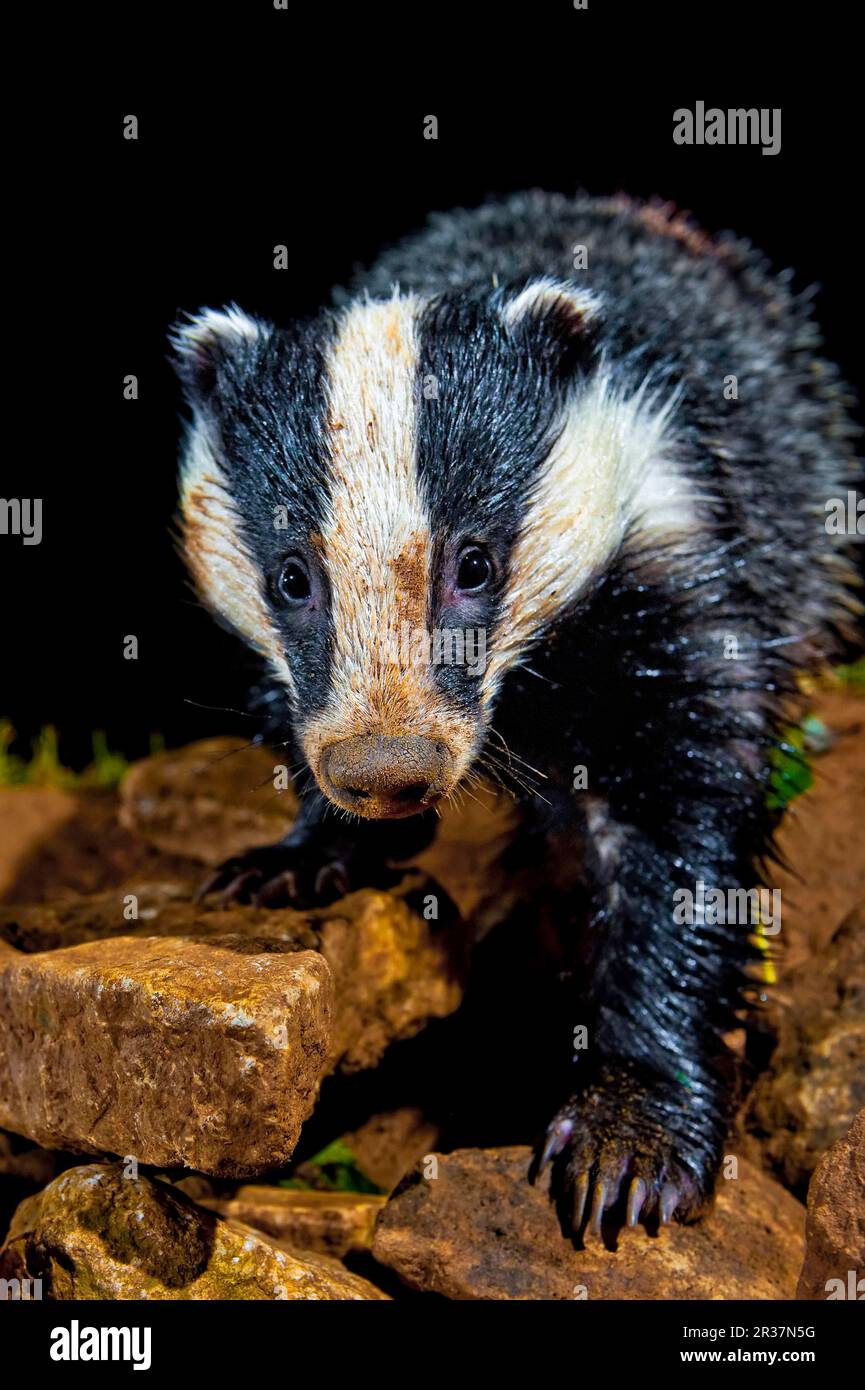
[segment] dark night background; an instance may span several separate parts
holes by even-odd
[[[111,745],[134,757],[146,751],[151,730],[169,742],[254,726],[192,704],[239,706],[245,685],[243,655],[194,602],[170,539],[181,402],[166,356],[166,332],[179,311],[232,301],[281,322],[311,312],[382,246],[418,226],[430,210],[477,203],[487,194],[532,186],[661,196],[688,210],[711,232],[731,228],[763,247],[777,268],[795,267],[799,288],[819,282],[818,312],[828,348],[860,389],[861,231],[853,209],[858,158],[856,89],[822,65],[807,33],[795,65],[777,53],[744,76],[739,57],[750,44],[747,11],[723,10],[713,31],[695,38],[693,10],[676,27],[663,6],[653,8],[654,24],[629,39],[629,64],[620,61],[627,12],[598,0],[583,14],[566,2],[524,12],[494,65],[482,41],[467,60],[464,29],[449,27],[438,10],[414,18],[431,32],[399,38],[398,54],[371,67],[359,36],[371,13],[326,14],[329,42],[311,42],[296,18],[263,5],[240,10],[214,37],[224,45],[219,61],[174,54],[169,31],[161,63],[132,75],[126,70],[138,40],[129,33],[115,50],[109,93],[80,73],[67,103],[32,118],[46,138],[15,203],[19,253],[9,273],[28,292],[27,322],[36,330],[22,362],[8,322],[6,339],[21,377],[8,403],[1,495],[43,498],[43,543],[25,548],[18,537],[0,537],[3,668],[0,709],[26,737],[48,722],[59,727],[63,759],[79,766],[89,758],[91,732],[105,728]],[[709,106],[782,107],[782,152],[765,158],[757,147],[676,147],[672,141],[673,110],[701,99]],[[672,37],[683,48],[661,71],[653,54]],[[272,247],[288,244],[292,268],[272,269]],[[139,117],[139,141],[122,140],[122,117]],[[140,399],[122,400],[123,377],[138,375]],[[139,636],[139,660],[122,659],[124,635]],[[438,141],[421,137],[426,114],[439,117]],[[815,94],[816,74],[830,78],[829,96]],[[15,415],[27,425],[19,442],[11,445]],[[707,47],[720,59],[711,75],[704,68]],[[487,9],[487,25],[500,30],[505,20]],[[333,45],[344,59],[337,74],[331,64]]]

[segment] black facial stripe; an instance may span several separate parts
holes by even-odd
[[[212,410],[224,447],[225,466],[245,520],[251,527],[263,527],[268,538],[273,530],[274,507],[287,507],[290,533],[294,522],[300,535],[321,530],[326,505],[328,457],[325,429],[327,410],[325,358],[333,324],[319,320],[313,325],[295,327],[289,330],[269,329],[233,367],[220,373]]]
[[[335,330],[332,316],[323,316],[312,324],[263,331],[261,338],[233,359],[219,363],[215,391],[207,405],[221,441],[221,455],[247,546],[265,576],[265,593],[277,629],[282,633],[304,718],[325,706],[330,686],[329,671],[332,631],[328,613],[324,622],[306,623],[280,602],[273,583],[287,554],[297,554],[320,567],[320,557],[310,550],[310,538],[321,534],[325,519],[329,485],[328,401],[324,361]],[[320,587],[320,602],[329,609],[329,596],[325,580]]]
[[[457,295],[446,295],[432,302],[421,314],[418,327],[418,432],[417,465],[435,534],[455,537],[467,530],[481,533],[485,528],[508,545],[515,537],[523,511],[523,502],[534,473],[547,455],[565,398],[561,384],[554,381],[551,365],[537,358],[526,343],[513,340],[491,304]]]
[[[557,325],[528,320],[510,332],[501,315],[506,296],[490,294],[483,298],[447,294],[432,302],[422,313],[418,325],[419,358],[417,388],[417,467],[435,541],[435,558],[438,562],[465,539],[487,545],[499,567],[499,582],[461,617],[448,612],[430,614],[432,626],[457,620],[486,630],[489,644],[498,614],[497,599],[507,581],[507,563],[524,518],[531,487],[561,428],[575,359],[570,351],[565,374]],[[436,680],[450,697],[468,705],[477,701],[480,682],[458,667],[436,667]]]

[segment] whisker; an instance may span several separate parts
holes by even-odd
[[[492,756],[488,751],[481,759],[481,765],[485,767],[495,779],[499,786],[509,794],[514,795],[513,790],[503,778],[510,778],[517,787],[531,795],[539,795],[537,787],[531,784],[512,768],[498,764],[498,770],[492,761],[484,761]]]
[[[519,755],[512,752],[508,746],[503,736],[494,727],[490,726],[490,733],[499,739],[507,754],[509,760],[515,760],[521,763],[531,771],[542,777],[546,780],[548,776]]]
[[[226,713],[238,715],[245,718],[255,719],[262,722],[268,717],[231,707],[215,706],[206,704],[193,700],[188,697],[183,697],[183,703],[188,704],[200,709],[216,712]]]
[[[498,766],[510,776],[519,776],[526,781],[534,784],[537,779],[533,774],[535,770],[528,765],[515,768],[510,762],[505,762],[497,751],[487,747],[482,756]],[[544,778],[544,773],[538,775]]]

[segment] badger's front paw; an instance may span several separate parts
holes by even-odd
[[[675,1217],[684,1222],[696,1218],[711,1188],[714,1175],[709,1164],[701,1160],[686,1162],[669,1122],[676,1106],[663,1082],[657,1089],[641,1083],[626,1071],[609,1070],[568,1101],[555,1116],[537,1150],[529,1175],[532,1182],[552,1163],[550,1188],[565,1235],[577,1236],[584,1228],[599,1236],[604,1215],[620,1203],[620,1220],[632,1228],[641,1219],[651,1218],[665,1226]],[[683,1087],[682,1110],[688,1110],[688,1093]]]
[[[380,883],[386,871],[380,866],[365,865],[351,847],[310,840],[296,845],[284,844],[257,847],[224,862],[200,888],[198,898],[217,892],[223,902],[234,901],[269,907],[292,907],[302,909],[328,905],[357,888]]]

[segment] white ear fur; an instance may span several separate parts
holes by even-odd
[[[551,277],[543,277],[531,282],[512,300],[503,308],[503,317],[510,328],[529,318],[539,319],[549,315],[572,320],[575,331],[589,325],[600,316],[601,302],[598,296],[590,290],[579,289],[565,282],[556,280]]]
[[[220,344],[228,348],[256,341],[264,332],[264,325],[246,314],[234,304],[220,310],[204,309],[176,328],[172,336],[173,345],[181,357],[198,358]]]

